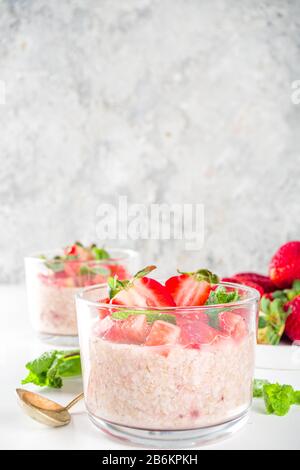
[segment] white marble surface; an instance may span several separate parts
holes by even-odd
[[[272,253],[282,241],[299,237],[300,106],[291,103],[291,83],[300,78],[300,5],[299,1],[169,0],[25,0],[3,0],[0,5],[0,82],[5,84],[5,103],[0,105],[0,282],[13,282],[22,278],[22,257],[29,252],[57,246],[75,239],[95,239],[96,209],[103,202],[115,202],[118,195],[127,195],[131,202],[172,202],[203,203],[205,207],[205,244],[198,253],[185,252],[183,242],[142,241],[135,243],[148,261],[158,261],[169,271],[178,266],[208,266],[222,274],[253,269],[264,271]]]
[[[82,402],[72,409],[72,420],[70,425],[62,428],[50,429],[32,420],[24,414],[18,406],[15,394],[15,388],[20,387],[20,381],[26,374],[24,364],[51,347],[40,342],[34,337],[29,324],[26,308],[26,299],[24,286],[6,286],[0,285],[0,310],[3,314],[1,322],[0,335],[0,373],[2,378],[0,408],[0,449],[93,449],[98,450],[132,449],[136,448],[111,439],[95,427],[89,420]],[[270,416],[266,415],[261,400],[254,400],[249,420],[243,429],[228,439],[213,445],[204,447],[206,449],[271,449],[275,450],[300,449],[300,407],[293,406],[288,415],[284,417]],[[63,404],[67,404],[74,396],[82,391],[82,383],[80,379],[68,379],[62,390],[41,389],[29,385],[25,386]],[[273,370],[262,369],[256,370],[256,377],[293,385],[296,389],[300,389],[300,375],[298,370],[277,370],[274,361],[270,364]]]

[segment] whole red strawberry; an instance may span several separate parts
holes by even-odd
[[[295,279],[300,279],[300,241],[293,241],[287,243],[281,247],[279,249],[275,254],[272,259],[269,268],[269,272],[270,278],[277,286],[281,288],[290,287],[292,283]]]
[[[226,277],[222,278],[222,281],[225,282],[240,284],[242,284],[253,288],[257,290],[262,298],[265,292],[262,286],[252,281],[244,279],[239,278],[234,276],[235,277]]]
[[[242,283],[244,282],[242,281],[248,281],[256,284],[262,287],[263,291],[266,293],[276,291],[277,287],[272,281],[269,277],[261,274],[250,272],[244,272],[236,274],[233,277],[237,279]]]
[[[290,310],[290,313],[287,318],[285,328],[285,332],[288,337],[292,341],[300,340],[300,295],[294,299],[286,304],[286,309]]]

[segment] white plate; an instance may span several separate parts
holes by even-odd
[[[300,343],[299,341],[292,344],[282,343],[276,346],[266,345],[256,345],[256,368],[261,369],[293,370],[300,370]]]

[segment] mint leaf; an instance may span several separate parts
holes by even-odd
[[[110,257],[109,253],[103,248],[100,248],[96,246],[93,246],[92,248],[92,252],[96,260],[98,260],[109,259]]]
[[[228,292],[224,286],[220,286],[215,290],[211,291],[208,299],[205,305],[223,304],[227,303],[236,302],[240,297],[238,291],[239,290],[236,290]]]
[[[278,416],[282,416],[286,415],[289,411],[292,405],[300,405],[300,391],[295,391],[291,385],[281,385],[277,383],[273,384],[266,380],[255,379],[253,385],[253,398],[263,398],[265,405],[267,414],[274,414]]]
[[[294,394],[294,404],[299,405],[300,405],[300,391],[295,391]]]
[[[51,262],[45,262],[45,265],[46,267],[54,272],[60,272],[64,271],[64,263],[60,261],[55,261],[55,260]]]
[[[109,298],[111,299],[117,295],[120,291],[128,286],[130,282],[131,281],[127,280],[122,281],[118,280],[117,276],[113,276],[115,277],[109,277],[107,281],[108,285],[108,290]]]
[[[85,275],[89,274],[89,267],[85,265],[81,265],[83,266],[80,266],[79,274],[81,275]]]
[[[126,319],[130,316],[133,315],[139,315],[143,314],[146,315],[147,322],[151,324],[158,320],[160,320],[168,322],[174,324],[176,324],[176,319],[175,315],[159,313],[154,311],[148,310],[142,310],[138,311],[134,310],[120,310],[112,313],[112,315],[111,315],[113,319],[121,320]]]
[[[32,383],[39,386],[46,386],[54,388],[61,388],[63,383],[63,377],[68,377],[81,375],[81,371],[80,354],[78,350],[72,351],[61,351],[54,350],[46,352],[36,359],[26,364],[26,367],[29,372],[26,378],[22,380],[22,384]]]
[[[255,398],[259,398],[263,397],[263,389],[264,385],[266,385],[270,383],[270,382],[266,380],[256,379],[255,378],[253,385],[253,397]]]
[[[263,396],[266,408],[267,414],[275,414],[279,416],[283,416],[288,413],[292,404],[294,404],[294,392],[293,388],[289,385],[270,384],[266,384],[263,388]]]

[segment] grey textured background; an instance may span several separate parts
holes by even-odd
[[[0,282],[13,282],[22,279],[23,256],[33,251],[59,246],[75,239],[95,239],[97,207],[103,202],[116,203],[118,195],[127,195],[130,202],[174,202],[203,203],[205,207],[205,244],[197,253],[185,252],[183,242],[131,241],[122,244],[139,247],[145,261],[159,262],[162,273],[177,267],[208,266],[222,274],[251,269],[265,271],[270,257],[279,244],[290,239],[299,239],[300,107],[291,103],[291,83],[300,78],[300,1],[166,0],[7,0],[0,3],[0,78],[6,85],[6,102],[0,106]]]

